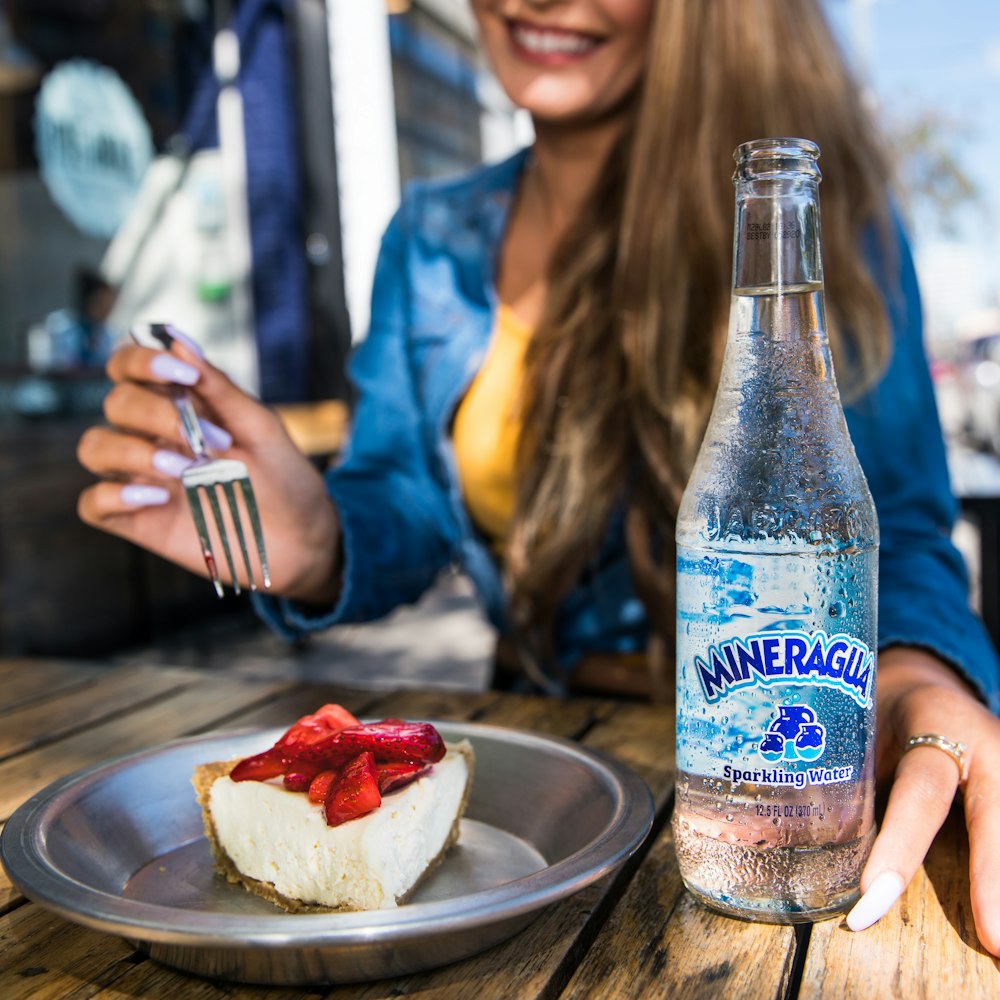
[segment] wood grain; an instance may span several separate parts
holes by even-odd
[[[240,709],[263,701],[289,687],[287,682],[251,682],[197,674],[197,684],[171,692],[152,705],[146,705],[125,716],[98,723],[92,727],[0,763],[0,819],[7,819],[20,803],[53,781],[84,767],[119,755],[153,746],[181,736],[206,730],[225,723]]]
[[[852,933],[841,920],[827,921],[813,928],[799,995],[804,1000],[821,1000],[831,995],[849,1000],[882,997],[904,1000],[938,1000],[942,995],[974,1000],[1000,997],[1000,962],[978,945],[969,895],[968,844],[960,808],[954,809],[938,839],[934,842],[924,864],[898,903],[877,923],[861,933]]]
[[[576,1000],[587,997],[618,998],[690,998],[694,1000],[716,1000],[720,997],[775,998],[781,996],[794,961],[795,937],[793,928],[736,921],[714,913],[699,905],[685,889],[678,870],[669,829],[664,829],[631,881],[626,892],[608,918],[606,928],[581,962],[564,996]]]
[[[44,701],[35,701],[0,714],[0,759],[47,743],[130,709],[156,701],[171,693],[201,682],[197,677],[179,672],[146,667],[119,670],[98,675],[86,684],[55,691]]]
[[[15,660],[0,661],[0,711],[6,711],[21,704],[37,699],[46,699],[59,690],[71,689],[90,683],[95,679],[108,673],[108,667],[87,666],[71,661],[19,659]]]

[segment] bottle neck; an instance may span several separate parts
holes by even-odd
[[[775,294],[796,291],[822,290],[823,276],[821,254],[817,179],[813,176],[790,173],[762,176],[738,176],[736,182],[736,215],[734,237],[733,288],[737,294],[758,293],[765,289]]]

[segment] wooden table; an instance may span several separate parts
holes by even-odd
[[[211,982],[164,968],[119,939],[65,921],[26,899],[0,873],[0,996],[4,998],[220,998],[284,1000],[309,997],[378,998],[406,995],[460,1000],[523,997],[896,998],[1000,997],[1000,965],[979,947],[974,934],[967,875],[968,849],[960,817],[953,815],[900,904],[870,931],[853,935],[837,920],[796,928],[746,923],[715,915],[695,903],[682,887],[672,847],[669,820],[672,801],[673,729],[671,709],[585,698],[561,702],[501,693],[401,692],[385,695],[244,675],[146,667],[110,668],[67,661],[0,661],[0,820],[5,820],[23,800],[58,777],[99,761],[187,734],[243,725],[279,726],[329,700],[340,701],[358,714],[484,721],[562,735],[615,756],[641,773],[653,792],[658,816],[651,836],[626,868],[547,910],[520,935],[487,952],[448,967],[395,980],[319,989],[252,987]]]

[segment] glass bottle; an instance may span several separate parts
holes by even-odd
[[[873,501],[848,433],[832,364],[825,322],[818,195],[818,146],[803,139],[762,139],[737,148],[733,287],[730,323],[719,388],[703,443],[680,507],[677,525],[677,778],[673,828],[681,873],[689,889],[707,905],[735,916],[777,923],[810,921],[837,914],[853,904],[874,833],[874,721],[878,527]]]

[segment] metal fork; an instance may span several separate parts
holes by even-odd
[[[219,597],[224,596],[224,590],[213,548],[202,500],[203,495],[208,504],[217,537],[221,544],[235,594],[241,592],[227,526],[219,496],[220,490],[225,497],[233,533],[241,553],[251,591],[257,591],[258,587],[247,544],[237,494],[239,488],[256,547],[262,586],[269,589],[271,583],[258,507],[245,464],[237,460],[212,457],[208,449],[196,413],[188,395],[183,389],[171,387],[170,395],[180,417],[183,435],[195,458],[195,462],[182,472],[181,479],[193,518],[204,560],[211,580]],[[168,351],[175,338],[166,324],[137,324],[131,331],[133,340],[141,346]]]

